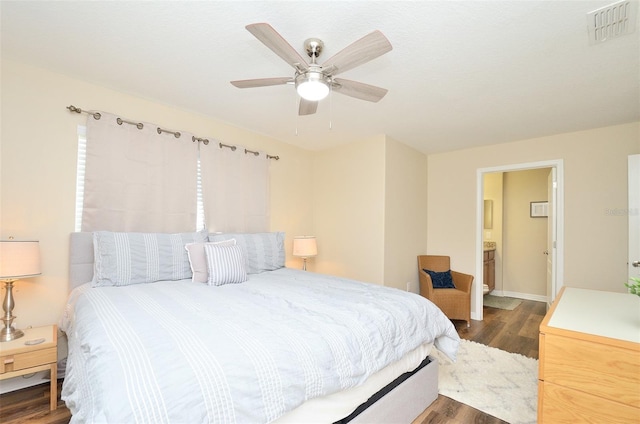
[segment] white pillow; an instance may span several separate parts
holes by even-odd
[[[285,255],[284,246],[285,232],[270,232],[268,233],[245,233],[209,234],[209,241],[214,242],[231,239],[236,239],[237,245],[241,248],[245,258],[246,270],[248,274],[254,274],[278,269],[285,266]]]
[[[211,243],[190,243],[185,245],[185,249],[187,250],[188,257],[192,273],[192,282],[207,283],[208,279],[208,273],[207,260],[205,250],[205,244],[208,244],[224,246],[233,246],[237,244],[235,238],[223,241]]]
[[[242,251],[238,245],[228,246],[224,246],[212,244],[205,244],[204,248],[206,253],[208,269],[208,277],[207,284],[217,286],[228,284],[240,283],[247,280],[247,274],[245,268],[245,262]]]
[[[92,282],[92,287],[105,286],[120,286],[166,280],[178,280],[191,278],[192,274],[187,253],[184,248],[186,243],[205,242],[205,233],[200,232],[194,233],[169,234],[163,233],[139,233],[99,231],[93,233],[94,253],[94,278]]]

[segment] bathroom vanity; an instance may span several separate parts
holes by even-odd
[[[486,241],[483,244],[484,251],[483,254],[483,283],[485,286],[483,291],[485,295],[495,289],[495,260],[496,242]]]

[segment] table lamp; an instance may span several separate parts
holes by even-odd
[[[293,244],[293,255],[297,257],[303,257],[303,267],[302,269],[306,271],[306,264],[307,258],[312,257],[317,255],[317,245],[315,236],[298,236],[294,237]]]
[[[41,274],[40,267],[40,257],[38,241],[19,241],[10,240],[6,241],[0,241],[0,282],[3,282],[6,290],[3,305],[4,314],[2,320],[4,323],[4,327],[0,332],[0,342],[7,342],[21,337],[25,334],[20,330],[13,328],[12,323],[15,318],[12,313],[15,304],[12,293],[13,283],[20,279],[36,276]]]

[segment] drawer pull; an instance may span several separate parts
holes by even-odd
[[[14,363],[14,358],[7,358],[3,360],[3,362],[5,365]]]

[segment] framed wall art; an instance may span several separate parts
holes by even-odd
[[[534,218],[543,217],[548,217],[548,201],[533,201],[535,202],[530,202],[530,217]]]

